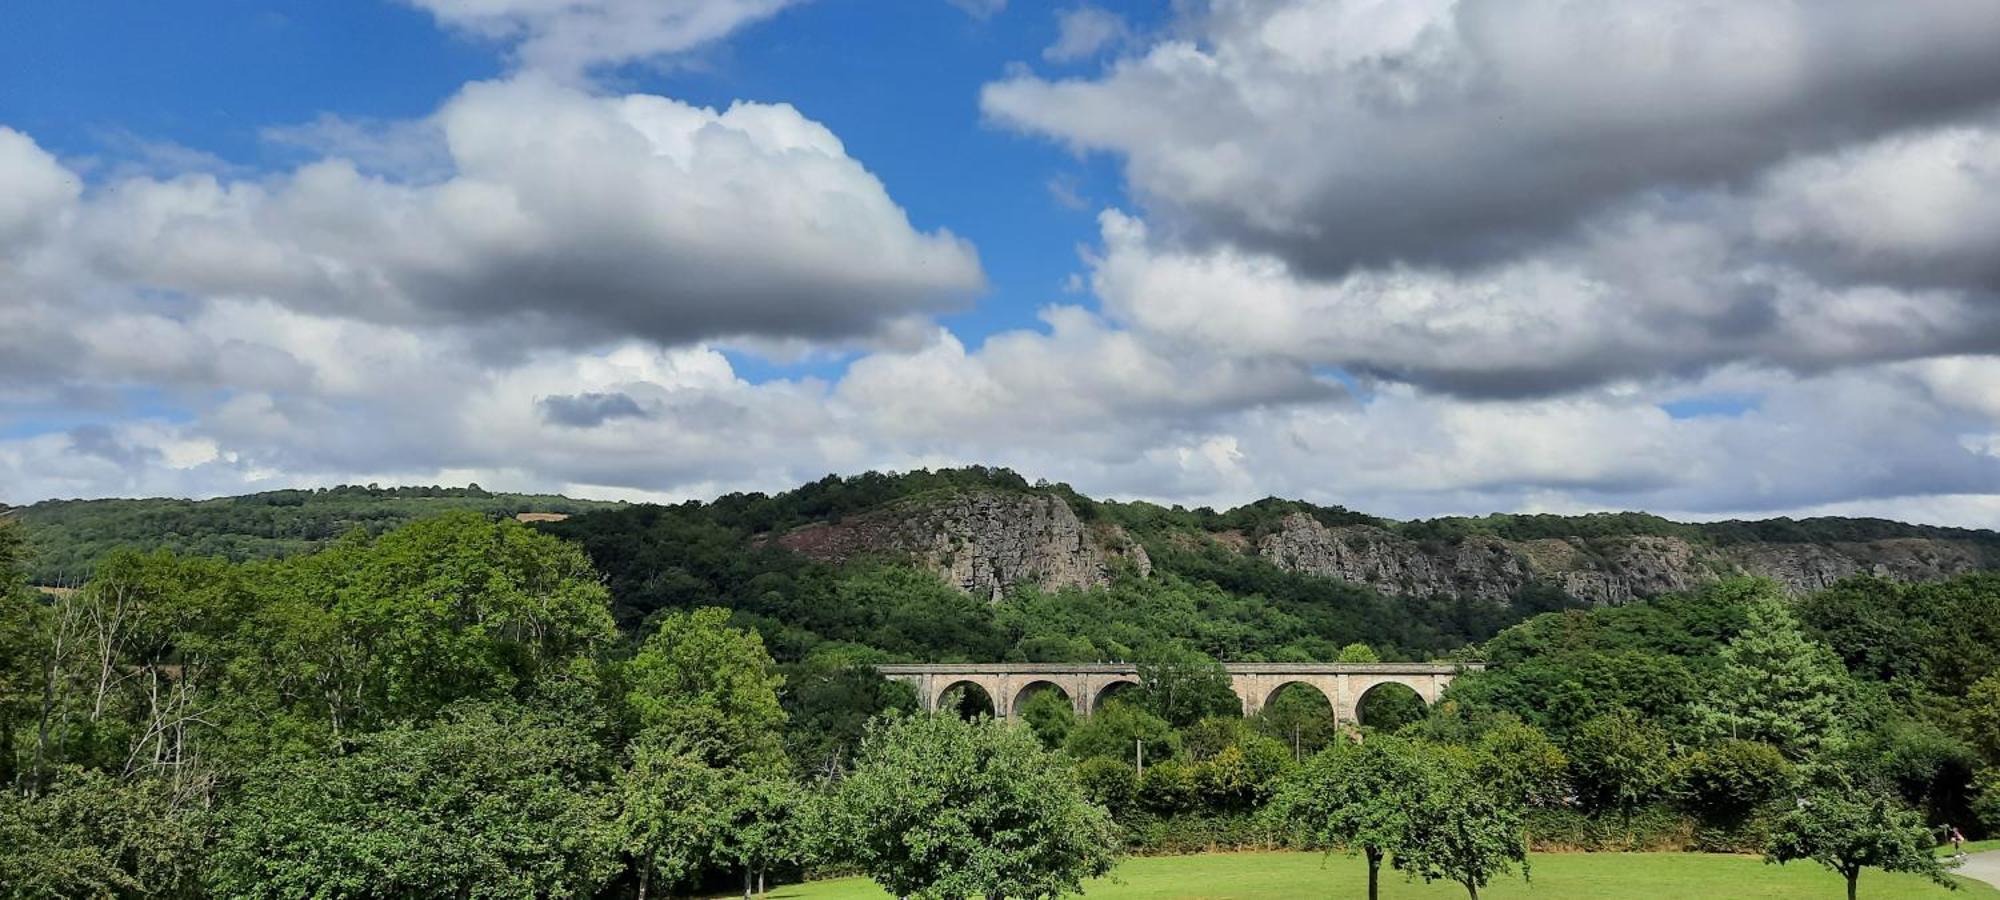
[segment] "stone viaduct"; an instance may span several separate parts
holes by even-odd
[[[946,692],[961,686],[977,687],[987,695],[997,717],[1013,719],[1021,702],[1036,691],[1056,689],[1073,704],[1079,716],[1089,716],[1111,693],[1138,685],[1137,666],[1127,663],[1054,664],[998,663],[990,664],[928,664],[875,666],[882,675],[914,685],[926,711],[935,711]],[[1356,722],[1363,697],[1382,684],[1399,684],[1410,688],[1428,705],[1435,703],[1444,689],[1458,674],[1483,670],[1483,663],[1230,663],[1224,664],[1246,716],[1257,713],[1279,689],[1296,682],[1316,689],[1328,699],[1337,722]]]

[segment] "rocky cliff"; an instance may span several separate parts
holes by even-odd
[[[1146,575],[1152,567],[1144,549],[1113,526],[1087,526],[1059,496],[982,490],[912,498],[833,522],[803,526],[777,537],[778,544],[811,557],[835,562],[866,555],[906,555],[938,573],[950,583],[976,596],[998,599],[1007,588],[1025,583],[1049,590],[1096,587],[1108,584],[1113,565],[1121,560]]]
[[[1970,542],[1924,538],[1818,543],[1761,542],[1714,546],[1668,536],[1640,535],[1594,539],[1574,538],[1514,541],[1478,536],[1447,542],[1416,542],[1379,527],[1362,525],[1329,527],[1303,513],[1292,513],[1256,544],[1256,553],[1280,568],[1368,585],[1386,593],[1407,596],[1451,596],[1502,603],[1539,582],[1578,599],[1599,604],[1611,604],[1688,588],[1734,574],[1769,577],[1795,592],[1817,590],[1850,575],[1866,573],[1901,580],[1938,579],[1993,565],[1984,548]]]

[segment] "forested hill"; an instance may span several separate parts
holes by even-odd
[[[531,512],[573,514],[616,507],[620,504],[547,495],[493,493],[472,485],[464,488],[345,486],[312,490],[285,490],[201,501],[166,499],[51,500],[16,508],[0,507],[0,515],[24,524],[31,554],[30,579],[47,586],[71,585],[86,579],[99,559],[116,549],[168,549],[187,555],[223,557],[235,561],[286,556],[314,549],[356,528],[375,535],[416,519],[451,510],[473,510],[497,516]]]
[[[1092,500],[1061,484],[1031,483],[1011,470],[977,468],[831,477],[777,495],[741,494],[671,506],[635,505],[539,526],[582,544],[608,581],[620,618],[631,624],[657,611],[720,603],[759,627],[781,658],[801,658],[827,647],[854,647],[905,658],[1112,659],[1157,639],[1184,640],[1213,655],[1237,659],[1326,658],[1354,640],[1412,657],[1450,651],[1545,609],[1610,604],[1691,589],[1737,573],[1768,577],[1801,594],[1861,573],[1903,581],[1931,580],[2000,564],[2000,534],[1863,519],[1822,519],[1686,524],[1634,513],[1564,517],[1543,515],[1396,521],[1339,508],[1271,498],[1226,511]]]
[[[721,603],[760,627],[782,659],[843,647],[906,658],[1115,658],[1155,639],[1170,637],[1232,659],[1326,657],[1354,640],[1416,657],[1478,641],[1541,610],[1610,604],[1691,589],[1737,573],[1768,577],[1801,594],[1861,573],[1914,582],[2000,566],[2000,533],[1845,518],[1687,524],[1635,512],[1578,516],[1516,515],[1398,521],[1337,507],[1271,498],[1226,511],[1094,500],[1062,484],[1032,483],[1008,469],[970,468],[825,478],[779,494],[748,493],[668,506],[616,504],[460,488],[344,487],[209,500],[50,501],[1,513],[25,524],[37,582],[74,584],[110,549],[160,549],[241,560],[300,553],[356,528],[374,533],[450,508],[505,516],[530,511],[575,514],[537,527],[581,543],[607,581],[620,619],[630,626],[661,610]]]

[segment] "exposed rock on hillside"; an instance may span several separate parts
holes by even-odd
[[[1292,513],[1258,542],[1257,553],[1280,568],[1368,585],[1386,593],[1407,596],[1449,596],[1503,603],[1538,581],[1580,600],[1607,605],[1692,587],[1729,575],[1746,574],[1771,578],[1795,592],[1813,591],[1860,572],[1910,581],[1942,578],[1989,566],[1978,546],[1958,541],[1918,538],[1820,544],[1796,543],[1749,543],[1717,548],[1675,537],[1644,535],[1592,539],[1574,538],[1513,541],[1477,536],[1450,542],[1418,542],[1372,526],[1329,527],[1303,513]]]
[[[969,594],[997,599],[1007,588],[1030,583],[1049,590],[1107,585],[1114,560],[1123,559],[1143,574],[1150,573],[1150,562],[1143,548],[1115,528],[1086,526],[1059,496],[998,491],[967,491],[932,497],[917,497],[834,522],[800,527],[777,538],[778,544],[820,560],[839,561],[866,555],[908,554]]]

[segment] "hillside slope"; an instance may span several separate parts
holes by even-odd
[[[775,544],[829,563],[868,555],[908,557],[968,593],[993,599],[1023,584],[1045,589],[1102,587],[1120,562],[1143,575],[1167,548],[1208,552],[1224,550],[1255,558],[1286,572],[1336,579],[1392,596],[1439,598],[1505,605],[1536,591],[1595,605],[1621,603],[1743,575],[1771,578],[1796,594],[1817,590],[1856,574],[1902,581],[1928,581],[2000,566],[2000,533],[1913,525],[1874,519],[1833,518],[1692,524],[1629,513],[1579,516],[1498,516],[1398,522],[1341,509],[1273,499],[1222,512],[1090,500],[1061,485],[1028,485],[996,473],[991,482],[925,492],[850,511],[828,511],[808,523],[770,529]],[[782,505],[790,493],[767,501]]]
[[[1679,523],[1644,514],[1517,515],[1396,521],[1343,509],[1272,498],[1227,511],[1092,500],[1061,484],[1031,483],[1009,469],[971,468],[826,478],[777,495],[743,494],[661,508],[678,522],[673,540],[710,542],[721,555],[747,558],[778,551],[837,568],[862,559],[907,562],[929,570],[965,594],[992,601],[1025,586],[1047,591],[1104,588],[1121,572],[1146,577],[1164,556],[1169,572],[1249,566],[1365,587],[1382,595],[1492,606],[1621,603],[1743,574],[1772,578],[1794,592],[1815,590],[1857,573],[1918,582],[2000,566],[2000,533],[1851,518]],[[74,583],[103,553],[118,547],[157,548],[240,559],[278,556],[316,547],[353,528],[378,532],[418,517],[451,509],[476,509],[490,514],[551,513],[577,515],[569,523],[541,522],[538,526],[607,548],[640,541],[641,519],[589,515],[636,507],[555,496],[492,493],[473,488],[342,488],[276,492],[205,501],[167,500],[50,501],[0,512],[27,525],[36,580],[48,584]],[[615,586],[622,578],[625,555],[598,559]]]
[[[355,528],[377,534],[418,518],[452,510],[471,509],[498,516],[532,512],[575,514],[623,505],[556,496],[492,493],[474,486],[462,488],[418,487],[385,488],[349,486],[312,490],[288,490],[200,501],[169,499],[50,500],[23,507],[0,508],[0,515],[25,525],[31,558],[30,578],[42,585],[67,585],[86,579],[99,558],[116,549],[169,549],[179,553],[223,557],[237,561],[284,556],[315,549]]]

